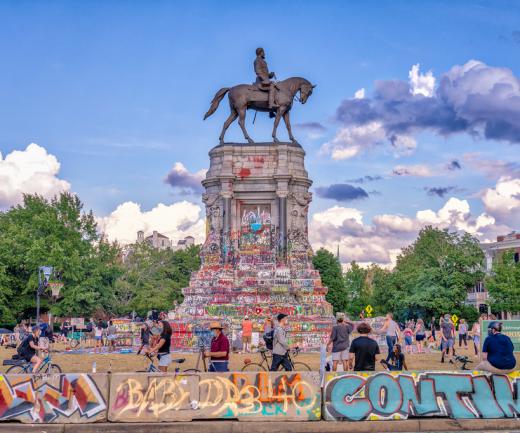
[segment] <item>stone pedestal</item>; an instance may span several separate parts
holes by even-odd
[[[202,183],[205,189],[203,198],[206,208],[207,227],[206,240],[201,250],[202,267],[191,276],[190,286],[184,289],[185,302],[175,310],[174,345],[180,348],[194,344],[197,337],[207,336],[207,321],[218,319],[226,322],[227,332],[234,335],[235,343],[239,347],[241,322],[246,315],[253,321],[260,340],[265,319],[283,312],[291,316],[289,338],[305,349],[317,349],[328,337],[333,319],[331,305],[325,301],[326,288],[322,286],[319,274],[312,266],[312,252],[308,240],[308,207],[313,195],[308,190],[312,183],[304,166],[305,153],[300,145],[292,143],[257,143],[253,144],[226,144],[217,146],[210,151],[210,167]]]

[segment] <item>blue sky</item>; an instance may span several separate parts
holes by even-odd
[[[473,59],[489,68],[492,79],[497,76],[495,68],[508,68],[513,82],[520,74],[520,3],[511,1],[363,1],[290,1],[255,4],[246,2],[100,1],[78,2],[54,1],[5,1],[0,4],[0,151],[3,157],[34,142],[56,157],[62,167],[55,176],[68,182],[70,186],[99,217],[109,217],[118,205],[130,201],[140,204],[142,212],[181,201],[200,203],[197,192],[167,184],[164,180],[175,162],[181,162],[190,174],[207,167],[207,151],[217,143],[221,126],[229,111],[224,102],[215,115],[203,122],[202,117],[218,88],[255,80],[252,65],[256,46],[265,47],[269,66],[281,78],[302,75],[318,85],[305,107],[296,103],[292,115],[293,123],[319,122],[325,129],[318,131],[295,127],[294,133],[308,153],[307,167],[316,187],[344,184],[363,189],[369,197],[352,201],[347,195],[337,200],[315,196],[310,213],[325,212],[334,206],[362,211],[364,228],[372,231],[371,218],[384,213],[413,219],[419,210],[439,211],[450,197],[468,201],[473,219],[485,212],[496,219],[495,229],[486,233],[515,228],[502,209],[491,211],[496,204],[482,199],[485,190],[496,188],[500,178],[517,179],[520,148],[515,137],[488,137],[483,133],[475,135],[470,127],[461,132],[442,134],[434,127],[410,127],[405,136],[414,138],[415,148],[398,156],[386,138],[367,145],[356,156],[338,160],[323,148],[343,129],[366,125],[366,119],[339,120],[337,108],[363,87],[367,100],[377,102],[375,82],[385,80],[409,81],[408,74],[413,65],[420,64],[420,75],[431,71],[437,88],[446,72]],[[262,142],[270,137],[271,122],[264,113],[258,115],[255,125],[249,112],[247,124],[251,137]],[[430,166],[429,176],[392,176],[396,166]],[[237,125],[232,125],[226,138],[231,141],[243,141]],[[336,239],[353,235],[346,229],[330,235],[329,248]],[[354,240],[345,240],[345,261],[367,258],[346,253]],[[490,162],[501,161],[504,171],[489,175]],[[460,162],[461,170],[448,171],[442,168],[453,159]],[[365,183],[346,182],[367,175],[383,178]],[[430,188],[452,188],[442,197],[428,192]],[[383,119],[380,133],[388,137],[392,127]],[[282,124],[279,137],[287,137]]]

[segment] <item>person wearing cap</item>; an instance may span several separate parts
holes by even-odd
[[[22,342],[17,350],[19,355],[26,361],[32,363],[33,367],[32,372],[37,372],[41,365],[43,360],[35,354],[37,350],[47,351],[47,348],[43,347],[39,345],[39,337],[41,333],[41,329],[39,325],[32,326],[32,334],[27,335]]]
[[[285,327],[287,326],[288,318],[287,314],[280,313],[277,317],[277,324],[274,330],[273,339],[272,362],[270,371],[278,371],[280,364],[287,371],[292,371],[292,366],[288,356],[290,346],[287,340]]]
[[[488,335],[483,344],[481,356],[482,356],[482,361],[476,366],[476,370],[486,371],[494,373],[509,373],[513,371],[516,365],[516,360],[514,354],[514,347],[510,338],[502,333],[502,323],[497,321],[491,321],[488,326]]]
[[[225,372],[229,371],[228,366],[229,359],[230,345],[228,338],[224,335],[222,323],[216,322],[211,322],[210,328],[214,335],[211,341],[211,346],[210,351],[205,351],[204,356],[211,359],[209,370],[211,372]]]
[[[248,319],[250,318],[246,315],[242,323],[242,334],[243,352],[246,353],[250,353],[251,351],[251,344],[252,336],[253,324],[251,320]]]

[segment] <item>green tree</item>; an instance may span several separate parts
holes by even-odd
[[[367,268],[361,268],[355,261],[351,262],[349,270],[344,274],[344,283],[348,301],[344,311],[348,312],[353,317],[357,317],[362,310],[370,303],[370,288],[367,280],[369,272]]]
[[[343,279],[341,266],[336,257],[330,252],[324,248],[320,248],[313,257],[313,264],[315,269],[319,270],[323,284],[328,288],[328,292],[326,296],[326,300],[331,303],[334,309],[334,312],[342,311],[346,311],[348,304],[348,296]]]
[[[453,313],[460,314],[467,311],[464,303],[468,290],[484,277],[481,268],[483,253],[477,240],[467,233],[461,234],[451,232],[430,227],[426,227],[421,230],[417,239],[413,244],[403,249],[391,277],[392,285],[391,292],[394,297],[387,302],[390,310],[405,316],[413,315],[428,316],[434,314],[438,317],[441,313]]]
[[[506,311],[515,313],[520,312],[520,263],[514,261],[514,251],[507,251],[502,254],[494,261],[491,275],[486,278],[486,286],[489,293],[493,310],[500,311]]]
[[[83,212],[83,206],[78,196],[68,193],[63,193],[49,201],[39,195],[25,195],[22,204],[0,214],[0,311],[4,311],[6,319],[13,320],[34,315],[36,290],[38,285],[37,268],[42,265],[51,265],[61,274],[64,285],[61,294],[61,299],[54,305],[45,295],[42,299],[42,311],[50,309],[57,315],[88,315],[101,305],[109,311],[115,302],[113,294],[113,285],[120,272],[118,260],[119,252],[117,245],[109,244],[99,236],[93,214]]]
[[[188,286],[191,273],[199,269],[200,265],[199,253],[200,246],[193,246],[183,250],[174,251],[170,249],[160,250],[155,249],[145,242],[132,245],[124,264],[124,273],[118,280],[116,284],[116,296],[119,301],[118,312],[126,314],[135,311],[140,315],[144,315],[152,309],[169,310],[173,308],[175,301],[181,302],[183,298],[181,289]]]

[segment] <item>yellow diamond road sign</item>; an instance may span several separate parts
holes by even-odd
[[[373,310],[372,306],[371,305],[367,305],[365,309],[365,311],[369,314],[371,314]]]
[[[459,319],[457,315],[455,314],[454,313],[451,317],[451,318],[453,322],[454,323],[456,324],[457,323]]]

